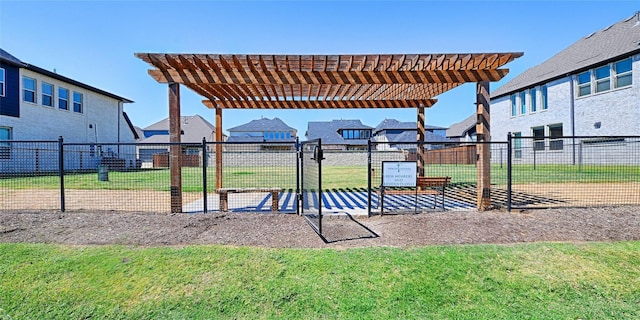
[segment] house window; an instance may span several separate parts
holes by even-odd
[[[0,96],[5,96],[5,69],[1,68],[0,69]]]
[[[28,102],[35,103],[36,101],[36,80],[25,76],[24,78],[23,76],[23,101]]]
[[[54,86],[51,84],[44,82],[42,82],[42,105],[46,106],[53,107],[53,98]]]
[[[58,105],[59,109],[66,110],[68,110],[69,94],[69,90],[64,88],[58,88]]]
[[[511,116],[516,116],[517,114],[517,110],[516,95],[514,94],[510,96],[511,104]]]
[[[82,113],[83,111],[83,95],[80,93],[74,91],[73,94],[73,111],[78,113]]]
[[[355,129],[351,130],[342,130],[342,135],[343,139],[366,139],[370,138],[370,134],[371,134],[370,130],[358,130]]]
[[[519,159],[522,158],[522,147],[521,132],[517,132],[513,134],[514,140],[514,156]]]
[[[534,127],[532,129],[534,144],[534,150],[538,151],[543,150],[545,149],[544,136],[544,127]]]
[[[615,78],[614,85],[616,88],[631,85],[632,83],[632,62],[631,58],[629,58],[615,63],[614,66]]]
[[[588,95],[591,93],[591,71],[587,71],[578,75],[578,97]]]
[[[552,150],[562,150],[563,148],[563,139],[562,141],[563,133],[563,129],[562,124],[558,124],[556,125],[549,125],[549,134],[550,138],[549,149]]]
[[[8,141],[12,140],[12,129],[8,127],[0,127],[0,159],[10,159],[11,153],[11,143]]]
[[[521,114],[523,114],[523,115],[527,113],[526,94],[526,91],[522,91],[519,95],[520,95],[520,100]]]
[[[535,88],[531,88],[530,90],[531,108],[531,112],[536,112],[537,110],[537,89]]]
[[[544,85],[542,86],[541,87],[541,96],[542,110],[547,110],[548,108],[548,100],[547,87],[548,86]]]
[[[605,66],[597,68],[594,70],[596,81],[596,92],[601,92],[606,91],[610,89],[610,67],[609,65],[605,65]]]

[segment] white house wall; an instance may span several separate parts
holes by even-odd
[[[125,119],[122,110],[122,102],[118,100],[47,76],[27,69],[20,69],[20,117],[0,116],[2,126],[11,127],[13,140],[25,141],[34,140],[58,141],[59,135],[63,137],[65,143],[108,143],[121,142],[128,143],[135,142],[133,133]],[[36,163],[33,152],[17,148],[13,148],[10,161],[2,161],[0,168],[3,172],[47,171],[57,170],[57,163]],[[90,146],[74,146],[75,152],[65,152],[65,170],[95,169],[99,162],[99,153],[91,152]],[[24,102],[22,96],[22,80],[24,76],[36,79],[36,103]],[[54,103],[52,107],[42,105],[42,82],[46,82],[54,85]],[[135,162],[135,153],[123,152],[122,148],[113,145],[107,146],[103,150],[126,159],[127,164]],[[58,109],[58,90],[59,86],[69,90],[68,110]],[[83,113],[73,112],[73,91],[83,94]]]
[[[633,78],[631,86],[613,89],[602,93],[596,93],[583,97],[577,97],[577,90],[574,86],[574,118],[573,122],[575,126],[572,131],[571,98],[571,76],[564,77],[547,83],[548,101],[548,110],[541,110],[542,104],[538,102],[538,112],[530,112],[531,103],[527,104],[527,114],[521,114],[518,106],[518,115],[512,117],[510,95],[492,99],[491,104],[491,141],[506,141],[508,132],[514,133],[520,132],[522,136],[533,136],[533,127],[545,127],[545,136],[549,136],[549,125],[562,124],[564,136],[640,136],[640,55],[634,55],[632,69]],[[580,141],[575,139],[576,148],[571,148],[572,139],[565,139],[563,150],[549,150],[549,142],[547,138],[545,151],[536,151],[536,163],[573,163],[577,154],[572,153],[579,147]],[[514,162],[529,163],[534,159],[525,155],[531,153],[532,141],[523,139],[521,143],[524,154],[522,158],[514,158]],[[624,149],[611,147],[609,156],[612,159],[625,157]],[[596,128],[595,123],[600,121],[600,129]],[[518,105],[520,98],[517,94]],[[594,162],[592,155],[590,162]],[[638,163],[637,159],[631,162]]]

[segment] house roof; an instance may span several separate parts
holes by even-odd
[[[410,142],[415,143],[417,140],[417,131],[406,131],[399,134],[389,134],[385,135],[388,142],[400,143],[401,142]],[[435,142],[446,142],[450,141],[449,139],[440,135],[434,134],[433,132],[425,131],[425,137],[424,141]]]
[[[100,94],[123,102],[124,103],[132,103],[133,101],[108,92],[94,87],[81,82],[77,81],[47,70],[24,62],[15,57],[4,50],[0,48],[0,61],[7,63],[20,68],[24,68],[47,76],[56,79]]]
[[[264,118],[250,121],[250,122],[245,124],[228,129],[229,132],[256,132],[279,131],[295,131],[295,129],[289,126],[280,119],[276,117],[272,119]]]
[[[385,119],[374,129],[374,133],[376,133],[385,130],[417,130],[417,122],[402,122],[398,120],[394,119]],[[435,126],[429,125],[425,125],[425,129],[428,130],[446,129],[446,128]]]
[[[181,116],[181,129],[183,133],[181,137],[181,142],[194,143],[201,143],[203,137],[207,139],[207,141],[212,141],[216,127],[199,115],[194,115],[192,116]],[[144,128],[143,131],[169,131],[169,118],[164,119]],[[164,143],[169,142],[169,134],[158,134],[149,137],[141,141],[143,143]]]
[[[0,61],[9,64],[19,67],[26,67],[27,64],[21,61],[17,58],[4,50],[0,47]]]
[[[461,121],[453,124],[447,129],[446,134],[447,137],[461,137],[466,136],[467,132],[475,127],[477,122],[477,116],[475,113]]]
[[[341,129],[350,129],[354,130],[363,129],[374,129],[372,127],[362,124],[360,120],[333,120],[331,121],[325,121],[309,122],[306,135],[308,140],[321,139],[323,144],[341,144],[358,145],[367,144],[368,139],[344,139],[338,131]]]
[[[599,64],[616,60],[632,54],[640,53],[640,12],[636,12],[633,16],[625,19],[601,30],[590,34],[582,38],[568,47],[542,63],[525,71],[491,93],[492,98],[503,96],[522,89],[567,76],[572,73],[578,73]]]

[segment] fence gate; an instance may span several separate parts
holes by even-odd
[[[301,143],[301,148],[300,157],[302,203],[300,207],[302,208],[301,212],[312,228],[322,237],[322,186],[321,182],[322,172],[321,170],[322,166],[323,155],[321,143],[321,139],[317,139]]]

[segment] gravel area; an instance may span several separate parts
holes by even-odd
[[[472,212],[440,212],[416,214],[355,217],[343,216],[329,217],[323,220],[323,231],[324,239],[317,235],[303,217],[293,214],[220,213],[212,214],[165,214],[101,211],[73,211],[62,213],[54,211],[0,211],[0,242],[52,243],[71,245],[97,245],[116,244],[136,246],[173,246],[215,244],[277,248],[338,248],[390,246],[395,247],[409,247],[430,245],[491,243],[500,244],[551,241],[571,242],[640,240],[640,207],[632,206],[617,207],[552,209],[507,212],[503,211]]]

